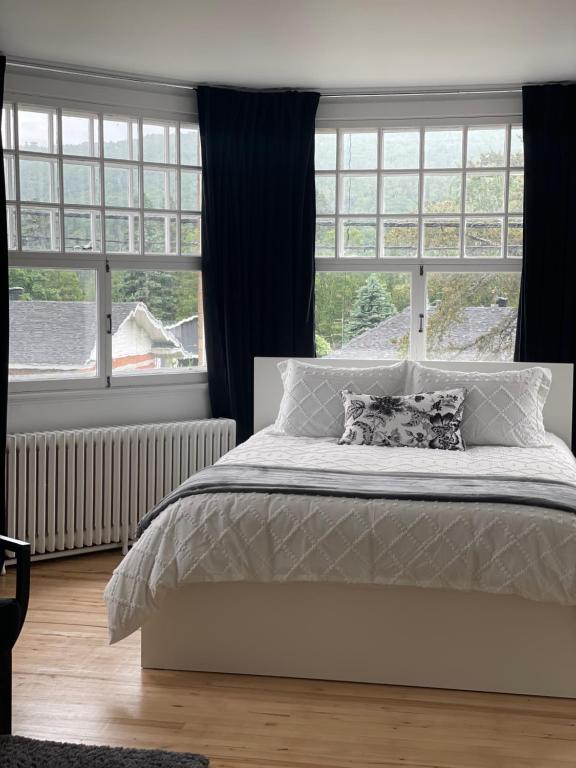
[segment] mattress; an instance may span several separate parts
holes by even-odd
[[[116,642],[140,627],[161,605],[166,592],[186,583],[240,581],[261,582],[318,581],[483,591],[576,606],[576,514],[538,506],[511,503],[350,498],[282,493],[235,492],[200,494],[175,501],[154,520],[115,571],[105,592],[111,641]],[[548,447],[530,448],[476,446],[462,452],[371,446],[339,446],[334,438],[299,438],[279,434],[267,428],[220,459],[217,464],[377,473],[535,480],[576,485],[576,461],[564,442],[550,433]]]

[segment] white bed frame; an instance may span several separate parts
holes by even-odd
[[[146,668],[204,671],[339,680],[576,698],[576,609],[508,596],[417,588],[305,583],[267,584],[245,583],[209,583],[184,586],[169,594],[159,613],[150,619],[142,629],[142,666]],[[573,365],[546,364],[553,372],[552,389],[544,412],[545,426],[571,444]],[[283,389],[276,364],[280,358],[255,359],[255,429],[260,429],[274,421]],[[446,370],[498,371],[530,367],[519,363],[425,363]],[[321,365],[367,367],[376,361],[310,360]]]

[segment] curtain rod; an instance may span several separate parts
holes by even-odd
[[[373,90],[332,90],[320,91],[321,98],[326,99],[402,97],[420,96],[496,95],[521,93],[522,89],[520,85],[503,86],[471,87],[432,87],[428,89],[413,89],[407,88],[400,90],[391,89]],[[101,70],[52,64],[16,58],[7,58],[7,65],[11,68],[34,70],[43,72],[106,80],[110,80],[144,86],[174,88],[186,91],[197,91],[197,86],[169,80],[156,80],[123,73]],[[299,90],[316,90],[312,88]]]

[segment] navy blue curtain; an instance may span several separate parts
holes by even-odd
[[[205,329],[210,398],[213,416],[235,418],[239,443],[253,432],[253,360],[255,356],[314,356],[314,252],[315,230],[314,128],[319,94],[308,92],[247,91],[202,86],[197,90],[203,169],[202,251]]]
[[[576,363],[576,84],[549,84],[523,87],[523,128],[525,163],[524,220],[524,253],[516,344],[516,359],[520,361],[561,362]]]
[[[3,163],[0,163],[0,534],[6,533],[5,494],[5,454],[7,407],[8,385],[8,346],[9,342],[8,291],[8,251],[6,205],[4,170]],[[5,56],[0,56],[0,112],[3,104],[4,80],[6,61]],[[0,134],[0,156],[2,153],[2,138]]]

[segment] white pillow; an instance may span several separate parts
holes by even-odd
[[[294,436],[321,437],[341,437],[344,427],[344,405],[340,394],[342,390],[350,390],[378,396],[402,394],[404,390],[406,365],[405,361],[389,366],[378,366],[367,368],[340,368],[311,364],[292,359],[280,362],[278,366],[284,383],[284,392],[275,425],[275,430]]]
[[[489,373],[438,370],[413,363],[408,379],[408,390],[413,393],[446,389],[463,388],[467,390],[461,432],[466,445],[495,445],[529,447],[548,446],[543,419],[543,409],[551,385],[551,371],[546,368],[536,367],[520,370],[512,370]]]

